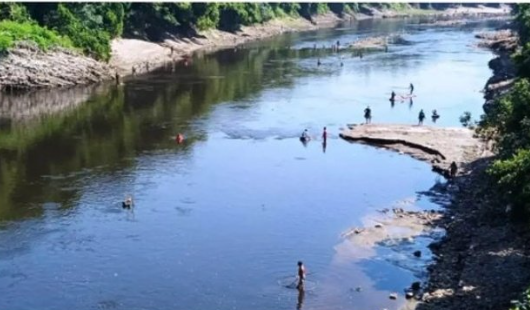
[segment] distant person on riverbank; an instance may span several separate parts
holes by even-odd
[[[456,162],[453,161],[450,166],[450,174],[451,178],[454,178],[456,176],[457,170],[458,169],[457,166]]]
[[[425,118],[425,114],[423,110],[420,110],[419,114],[418,118],[419,116],[419,125],[422,125]]]
[[[325,126],[323,129],[322,138],[325,143],[327,140],[327,129]]]
[[[297,266],[298,264],[298,270],[297,274],[298,276],[298,280],[297,289],[300,290],[304,290],[304,284],[306,276],[306,271],[302,261],[298,261]]]
[[[371,110],[369,106],[364,110],[364,116],[366,121],[366,125],[367,124],[371,123]]]
[[[410,83],[410,93],[412,96],[414,89],[414,87],[412,83]]]

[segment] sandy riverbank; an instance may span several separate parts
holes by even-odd
[[[287,18],[274,20],[261,24],[249,26],[243,26],[239,31],[232,33],[214,29],[201,32],[198,36],[193,38],[185,37],[170,37],[160,43],[150,42],[133,39],[117,39],[112,42],[112,56],[109,64],[123,76],[134,73],[139,74],[151,71],[166,64],[180,61],[197,51],[209,51],[236,46],[248,42],[262,39],[288,32],[315,30],[321,28],[334,26],[342,20],[334,14],[329,13],[314,18],[313,23],[306,19],[300,18]]]
[[[454,18],[484,16],[497,16],[510,13],[505,7],[497,8],[491,8],[479,5],[473,8],[457,8],[440,11],[430,10],[413,10],[398,12],[387,10],[381,11],[371,7],[362,13],[340,17],[332,13],[312,17],[312,21],[302,18],[291,18],[277,19],[261,24],[244,27],[234,33],[215,30],[204,31],[193,37],[177,36],[169,36],[162,42],[151,42],[134,39],[117,39],[111,42],[112,56],[108,64],[83,56],[78,53],[61,50],[55,50],[47,52],[37,51],[26,44],[22,44],[10,51],[0,59],[0,89],[27,89],[53,87],[61,87],[96,83],[105,80],[115,79],[117,72],[121,78],[130,75],[134,72],[140,74],[152,71],[169,63],[175,63],[189,57],[196,51],[209,51],[236,46],[250,41],[262,39],[288,32],[313,30],[326,27],[332,27],[343,21],[348,21],[372,18],[400,18],[418,15],[447,18]]]
[[[469,163],[483,157],[492,155],[486,144],[477,137],[472,130],[465,128],[448,128],[425,126],[409,125],[387,124],[364,124],[362,125],[351,125],[340,133],[340,137],[349,141],[357,141],[403,153],[423,161],[429,162],[435,171],[446,174],[449,169],[450,164],[454,161],[459,167],[463,168]]]
[[[112,57],[110,63],[122,76],[134,73],[139,74],[151,71],[157,68],[173,62],[181,61],[195,52],[205,50],[210,51],[237,46],[246,42],[258,40],[289,32],[315,30],[320,28],[333,27],[341,22],[371,18],[401,18],[419,15],[448,18],[455,18],[485,16],[494,16],[505,15],[509,13],[509,9],[505,7],[497,8],[491,8],[483,6],[479,6],[475,8],[458,8],[441,11],[427,11],[417,10],[398,12],[388,10],[380,11],[372,8],[369,12],[350,15],[346,15],[341,18],[332,13],[313,17],[312,21],[302,18],[287,18],[273,20],[262,24],[242,27],[240,31],[233,33],[216,30],[210,30],[202,32],[197,36],[192,38],[186,37],[170,37],[159,43],[130,39],[117,39],[112,42]],[[358,48],[365,44],[371,44],[370,40],[354,47]],[[378,43],[378,47],[383,46]]]

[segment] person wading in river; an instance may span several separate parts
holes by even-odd
[[[126,198],[122,203],[122,208],[125,209],[130,209],[134,206],[133,202],[132,197],[131,198],[130,196]]]
[[[306,271],[302,261],[298,261],[297,266],[298,264],[298,280],[297,289],[300,290],[304,290],[304,284],[306,276]]]
[[[412,96],[414,89],[414,87],[412,83],[410,83],[410,93]]]

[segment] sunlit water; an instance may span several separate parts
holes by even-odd
[[[428,190],[439,178],[426,164],[398,154],[340,140],[337,135],[346,124],[362,122],[363,110],[368,105],[372,108],[373,122],[416,123],[420,108],[428,114],[435,108],[441,116],[435,126],[460,126],[458,117],[469,110],[476,120],[481,113],[483,100],[480,91],[490,74],[487,63],[492,53],[475,47],[474,33],[492,28],[484,22],[462,27],[427,28],[407,21],[368,21],[337,29],[289,35],[196,58],[188,68],[182,65],[127,82],[119,89],[107,84],[93,90],[87,103],[73,104],[82,94],[64,96],[73,106],[61,113],[25,121],[4,118],[0,136],[0,309],[297,309],[396,309],[406,302],[388,300],[389,292],[401,292],[414,281],[425,279],[424,263],[430,258],[413,259],[411,253],[428,243],[429,237],[419,237],[416,243],[378,247],[370,255],[352,253],[340,233],[362,224],[363,217],[413,197],[415,208],[437,208],[422,192]],[[389,52],[365,53],[363,60],[350,52],[342,52],[343,67],[336,52],[311,50],[340,40],[343,45],[365,35],[401,33],[409,45],[390,45]],[[283,287],[295,276],[297,260],[303,260],[309,270],[308,289],[301,305],[297,291]],[[411,82],[415,84],[415,101],[396,102],[393,108],[388,100],[392,90],[405,95]],[[10,102],[52,97],[56,93],[46,92],[9,98]],[[134,196],[136,207],[133,213],[121,208],[120,203],[128,193]],[[306,127],[314,138],[305,148],[297,138]],[[319,137],[323,126],[327,126],[331,137],[324,150]],[[172,138],[181,131],[187,138],[180,146]],[[324,63],[317,68],[317,57]]]

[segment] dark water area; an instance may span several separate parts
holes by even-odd
[[[388,300],[389,292],[401,292],[415,280],[426,280],[425,265],[430,259],[428,254],[419,259],[411,259],[411,253],[429,243],[431,236],[419,236],[414,243],[384,243],[365,253],[356,253],[341,234],[381,209],[405,204],[414,209],[439,208],[439,204],[423,193],[442,180],[426,164],[393,152],[341,141],[337,135],[346,124],[363,122],[363,108],[371,106],[374,122],[416,123],[419,111],[437,110],[441,117],[434,126],[460,126],[459,115],[468,110],[476,120],[482,112],[483,99],[480,92],[491,73],[486,64],[493,57],[489,51],[475,47],[474,33],[495,29],[495,22],[478,22],[456,27],[427,27],[414,20],[363,21],[334,29],[287,35],[197,57],[187,66],[179,65],[126,81],[122,86],[107,85],[1,96],[0,118],[0,309],[395,309],[412,306],[402,299]],[[366,36],[400,33],[407,44],[390,44],[388,52],[366,52],[362,60],[350,51],[335,52],[319,49],[340,40],[342,45]],[[304,296],[283,286],[294,279],[297,260],[303,260],[309,270],[308,289]],[[392,90],[399,94],[407,94],[409,82],[415,84],[415,101],[398,101],[392,106],[388,100]],[[122,210],[121,201],[128,195],[134,196],[135,211]],[[297,138],[306,127],[314,139],[304,146]],[[330,136],[324,148],[321,139],[321,129],[326,125]],[[177,132],[186,136],[183,145],[175,142]]]

